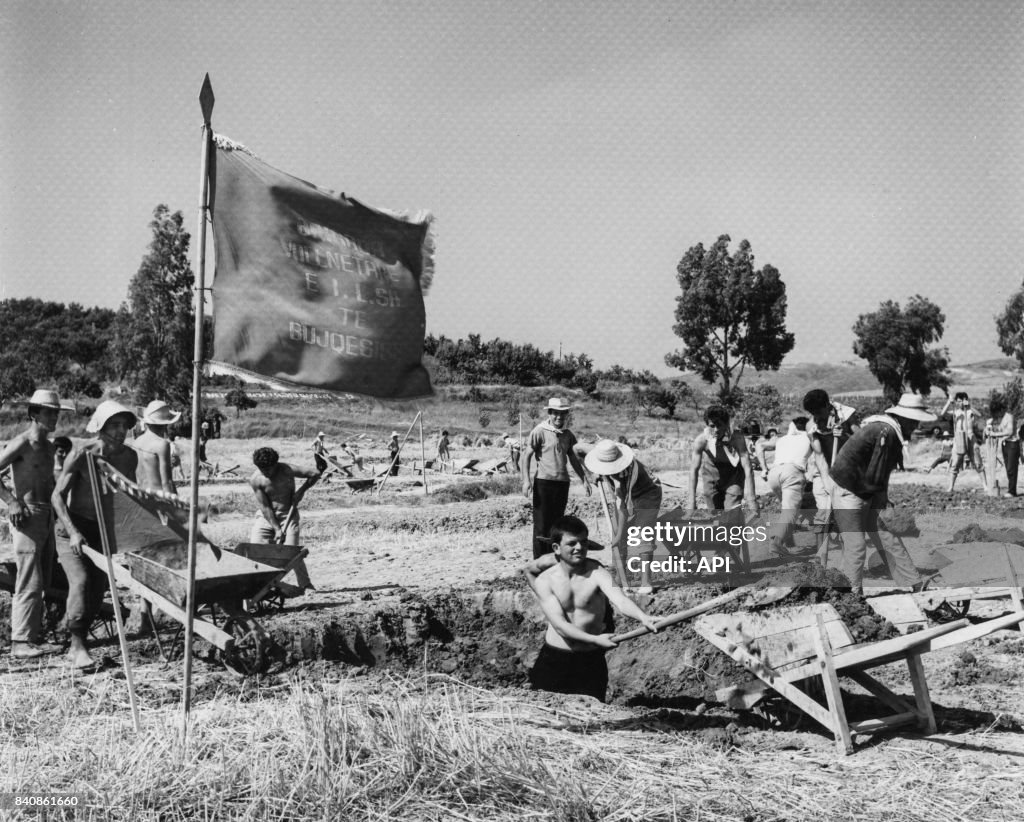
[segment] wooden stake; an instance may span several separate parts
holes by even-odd
[[[419,418],[419,430],[421,450],[421,464],[422,468],[421,472],[423,477],[424,491],[425,495],[429,495],[425,455],[424,438],[422,420],[422,416],[420,413]]]
[[[619,548],[614,542],[616,532],[612,522],[603,484],[599,477],[597,483],[601,498],[603,510],[609,530],[609,546],[613,556],[613,563],[619,577],[621,588],[628,589],[626,572]]]
[[[107,525],[101,502],[102,489],[96,468],[94,454],[86,453],[86,460],[89,477],[91,483],[94,503],[101,539],[102,548],[106,563],[106,567],[124,671],[129,695],[129,700],[136,732],[140,733],[141,729],[132,671],[129,658],[126,634],[117,589],[117,583],[107,529]]]
[[[413,428],[421,418],[422,412],[417,412],[416,416],[408,428],[406,433],[399,445],[399,448],[391,462],[388,470],[383,477],[377,489],[378,496],[379,496],[396,463],[400,456],[402,448],[408,439]]]

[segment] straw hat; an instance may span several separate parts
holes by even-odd
[[[158,399],[149,403],[143,413],[142,421],[147,424],[164,425],[171,425],[177,422],[181,417],[181,412],[172,412],[170,408],[166,402]]]
[[[922,422],[931,422],[937,420],[937,416],[929,412],[923,398],[918,393],[906,392],[901,397],[897,405],[887,408],[885,413],[900,416],[905,418]]]
[[[545,410],[550,411],[562,411],[567,412],[571,410],[572,406],[563,397],[552,397],[545,406]]]
[[[324,438],[325,436],[325,432],[321,431],[317,434],[318,439],[319,438]]]
[[[27,404],[31,406],[38,406],[60,411],[62,407],[57,393],[53,391],[52,390],[35,390]]]
[[[587,454],[584,460],[586,468],[594,474],[603,475],[612,475],[620,473],[634,461],[634,452],[629,446],[605,439],[598,442]]]
[[[399,433],[396,431],[392,431],[391,436],[393,438],[397,438],[399,437]]]
[[[133,428],[137,421],[137,417],[134,412],[117,402],[112,400],[104,400],[96,409],[87,426],[86,430],[91,433],[98,433],[103,427],[112,417],[123,414],[127,415],[132,419],[130,424]]]

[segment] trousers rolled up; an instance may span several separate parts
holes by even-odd
[[[832,499],[833,514],[843,542],[843,559],[844,571],[854,591],[863,590],[864,567],[867,555],[866,538],[870,539],[879,552],[891,578],[899,586],[912,586],[920,582],[920,575],[902,542],[887,533],[879,535],[878,526],[879,513],[886,507],[886,495],[883,491],[865,499],[848,491],[837,484],[833,484]]]
[[[54,524],[53,510],[48,504],[28,504],[29,517],[19,526],[11,530],[16,558],[16,577],[11,607],[11,642],[37,642],[41,638],[44,607],[44,593],[50,582],[55,551]]]
[[[555,521],[564,515],[568,500],[570,483],[568,481],[535,479],[533,485],[533,554],[534,560],[551,552],[550,544],[541,540],[541,537],[547,538]]]
[[[774,465],[768,475],[769,487],[781,503],[781,511],[779,517],[769,530],[769,540],[773,546],[782,546],[787,543],[798,515],[802,507],[805,481],[805,472],[792,462]]]
[[[68,593],[65,618],[68,630],[73,634],[84,639],[90,626],[99,614],[105,592],[109,587],[107,574],[99,569],[84,555],[75,556],[71,553],[70,544],[62,541],[58,553],[58,558],[68,580]],[[102,539],[98,523],[71,512],[70,517],[75,527],[84,537],[87,545],[97,551],[102,551]]]

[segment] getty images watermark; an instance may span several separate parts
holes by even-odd
[[[647,559],[634,555],[626,558],[626,570],[632,574],[640,574],[645,570],[656,576],[658,585],[673,585],[701,581],[702,577],[720,577],[748,571],[752,544],[768,542],[770,523],[754,525],[731,525],[688,522],[682,525],[659,522],[650,526],[631,526],[627,529],[626,540],[627,550],[654,545],[654,559]]]

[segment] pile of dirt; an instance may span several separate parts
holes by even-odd
[[[950,542],[956,544],[964,544],[978,542],[997,542],[1010,543],[1024,546],[1024,530],[1017,528],[994,528],[986,529],[975,523],[970,523],[965,527],[955,532]]]
[[[935,513],[947,513],[951,510],[969,510],[980,513],[995,514],[1010,518],[1024,518],[1024,498],[1005,498],[989,497],[978,489],[956,490],[951,494],[947,491],[916,484],[902,484],[889,487],[889,499],[898,508],[914,514]]]
[[[941,687],[958,687],[981,684],[990,685],[1017,685],[1019,681],[1019,671],[1007,668],[999,668],[984,660],[980,660],[969,650],[964,650],[957,656],[955,664],[946,671],[941,683]]]

